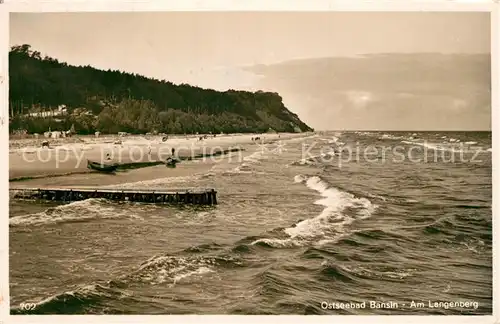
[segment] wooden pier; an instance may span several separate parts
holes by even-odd
[[[181,189],[159,190],[152,190],[144,189],[140,190],[130,189],[105,189],[83,188],[12,188],[9,190],[14,192],[13,198],[40,200],[65,201],[67,202],[83,200],[91,198],[103,198],[116,201],[125,201],[149,203],[164,204],[172,204],[217,205],[216,191],[213,189]]]

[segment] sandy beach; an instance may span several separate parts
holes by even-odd
[[[41,147],[42,139],[22,140],[10,140],[11,149],[9,156],[9,178],[11,182],[11,187],[59,185],[103,185],[154,179],[156,177],[171,177],[185,176],[208,171],[218,161],[225,158],[221,156],[209,157],[214,153],[237,147],[243,151],[230,154],[242,154],[247,149],[257,145],[304,136],[306,134],[229,134],[199,140],[199,137],[169,136],[168,141],[163,141],[161,136],[129,136],[125,137],[111,136],[105,136],[98,138],[87,136],[74,137],[66,139],[58,139],[49,149]],[[138,169],[117,172],[113,175],[103,174],[87,169],[87,160],[106,163],[122,163],[149,162],[164,160],[171,156],[171,148],[175,148],[175,156],[180,158],[193,157],[199,154],[208,155],[201,161],[182,161],[175,169],[167,168],[163,165],[147,167],[148,170]],[[260,141],[253,141],[254,137],[259,137]]]

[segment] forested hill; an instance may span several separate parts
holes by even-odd
[[[9,59],[11,130],[22,129],[39,133],[51,129],[69,129],[72,124],[78,133],[91,133],[95,131],[106,133],[115,133],[121,131],[133,133],[156,132],[175,133],[264,132],[270,129],[280,132],[310,131],[310,128],[284,106],[282,99],[277,93],[240,91],[230,90],[223,92],[195,87],[185,84],[178,85],[134,74],[110,70],[104,71],[88,66],[72,66],[47,56],[42,57],[40,52],[34,51],[29,45],[13,46],[9,54]],[[44,112],[56,110],[63,105],[67,107],[63,114],[46,117]]]

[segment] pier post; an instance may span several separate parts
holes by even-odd
[[[216,193],[214,189],[211,190],[212,199],[212,203],[213,205],[217,205],[217,202]]]

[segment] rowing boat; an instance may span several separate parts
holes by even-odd
[[[112,165],[95,162],[88,160],[87,162],[87,166],[90,170],[91,169],[102,172],[113,172],[117,170],[118,165],[114,164]]]

